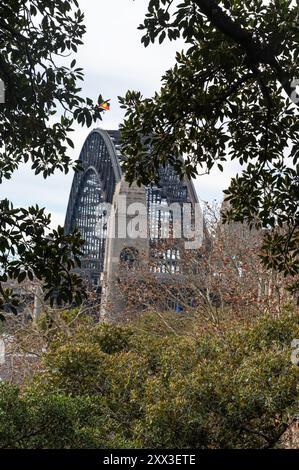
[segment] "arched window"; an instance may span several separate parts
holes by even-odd
[[[135,268],[138,263],[139,257],[139,253],[137,249],[133,247],[126,247],[121,251],[120,256],[120,261],[122,266],[127,268],[130,269]]]

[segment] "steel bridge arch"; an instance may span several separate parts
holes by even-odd
[[[84,255],[81,260],[82,266],[82,275],[94,284],[101,284],[101,276],[104,270],[106,241],[105,220],[99,222],[97,208],[103,203],[112,203],[113,197],[117,183],[121,180],[122,172],[120,165],[121,158],[120,145],[120,132],[100,129],[94,129],[88,136],[82,148],[79,159],[83,170],[75,173],[71,189],[65,221],[65,232],[69,233],[77,226],[85,242],[84,249]],[[149,244],[156,250],[160,236],[157,230],[161,221],[161,214],[158,205],[177,203],[181,204],[188,203],[194,206],[198,201],[195,189],[192,181],[179,179],[172,167],[168,166],[159,169],[160,181],[158,185],[149,186],[145,188],[148,216],[149,229],[153,228],[153,238],[149,237]]]
[[[103,270],[105,253],[105,236],[96,236],[99,230],[105,231],[105,227],[98,227],[98,221],[97,214],[98,206],[102,203],[112,203],[115,187],[121,178],[121,171],[117,149],[107,131],[100,129],[94,129],[88,136],[81,150],[79,160],[83,170],[75,173],[70,193],[65,222],[65,232],[70,233],[76,226],[80,231],[82,236],[86,242],[83,249],[84,253],[82,260],[82,269],[85,275],[94,283],[98,283],[100,275]]]

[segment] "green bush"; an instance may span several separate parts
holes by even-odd
[[[16,405],[9,408],[6,397],[0,400],[1,431],[0,440],[8,447],[111,447],[128,448],[132,447],[173,448],[266,448],[278,446],[280,439],[298,408],[299,401],[297,388],[299,368],[291,363],[291,340],[299,337],[299,316],[294,314],[274,319],[265,317],[249,325],[228,324],[218,330],[206,330],[203,335],[200,318],[193,322],[189,332],[177,330],[177,315],[167,318],[168,328],[160,328],[158,333],[151,328],[156,316],[150,315],[127,326],[82,324],[70,337],[56,340],[44,358],[44,371],[36,376],[34,384],[20,394],[15,389],[3,388]],[[54,425],[57,431],[53,437],[50,431]],[[14,435],[14,429],[23,429]],[[32,425],[36,431],[32,436]]]

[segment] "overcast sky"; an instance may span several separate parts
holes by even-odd
[[[82,66],[85,71],[85,78],[82,93],[96,100],[100,92],[106,99],[111,98],[111,111],[105,113],[104,120],[97,125],[105,129],[117,129],[122,119],[123,114],[118,105],[117,96],[122,95],[129,89],[139,90],[146,96],[151,96],[160,86],[160,80],[163,73],[174,64],[176,50],[183,49],[183,43],[178,41],[173,43],[165,42],[162,46],[152,45],[145,49],[140,42],[142,32],[137,30],[137,26],[142,22],[149,0],[111,0],[107,1],[91,0],[79,0],[80,5],[85,14],[85,23],[87,27],[84,43],[76,57],[78,65]],[[52,213],[53,225],[63,224],[72,180],[72,174],[66,176],[57,174],[46,180],[36,176],[26,167],[22,167],[11,180],[0,185],[0,199],[7,197],[17,205],[25,206],[37,203]],[[222,200],[222,190],[228,186],[230,179],[237,171],[237,165],[229,164],[223,173],[215,169],[211,175],[206,175],[198,178],[195,182],[196,189],[200,199],[210,201],[214,199]],[[78,127],[72,135],[75,145],[75,150],[70,154],[77,159],[85,139],[90,131],[86,128]]]

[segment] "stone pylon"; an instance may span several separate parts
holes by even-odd
[[[130,187],[123,177],[117,185],[113,198],[112,209],[108,219],[108,225],[106,243],[106,252],[102,286],[101,315],[101,321],[117,321],[118,316],[123,312],[125,305],[125,299],[122,293],[122,283],[128,281],[125,277],[127,272],[128,277],[134,268],[148,262],[149,244],[147,212],[146,192],[143,186],[139,187],[134,182]]]

